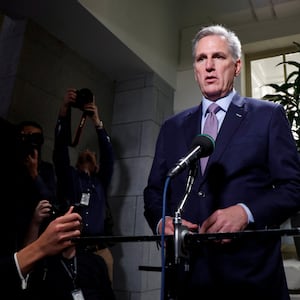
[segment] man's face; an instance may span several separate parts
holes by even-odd
[[[229,50],[229,48],[224,38],[216,35],[211,36],[207,36],[201,39],[196,46],[195,52],[194,71],[195,79],[197,82],[203,95],[210,100],[214,101],[227,95],[232,90],[235,76],[239,75],[242,61],[238,60],[235,62]]]
[[[40,131],[42,130],[33,126],[24,126],[21,132],[21,134],[26,134],[41,133],[39,134],[43,133]]]
[[[79,154],[77,162],[77,168],[82,171],[86,172],[89,174],[90,174],[96,171],[98,166],[97,167],[96,153],[89,150],[84,150]]]
[[[33,156],[36,149],[38,155],[40,159],[41,146],[42,147],[44,141],[43,134],[41,129],[30,125],[28,125],[23,127],[20,133],[17,138],[18,143],[17,148],[18,154],[20,159],[22,160],[28,157],[28,155]]]

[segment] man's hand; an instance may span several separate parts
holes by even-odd
[[[24,164],[31,178],[34,179],[38,176],[38,166],[39,162],[38,155],[39,155],[37,149],[34,149],[33,153],[26,156],[24,160]]]
[[[218,209],[204,221],[200,227],[199,233],[217,233],[236,232],[244,230],[248,224],[248,217],[243,207],[239,205],[235,205],[224,209]],[[223,239],[220,243],[226,243],[232,241],[229,239]]]
[[[59,115],[62,116],[66,116],[69,108],[71,106],[76,102],[77,92],[76,94],[76,89],[72,88],[69,88],[66,92],[63,99],[63,103],[60,109]]]

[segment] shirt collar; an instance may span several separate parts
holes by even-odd
[[[228,95],[215,101],[208,100],[207,98],[203,97],[202,104],[202,114],[204,115],[208,108],[210,104],[215,103],[217,103],[221,108],[224,112],[227,112],[229,106],[231,102],[233,97],[236,93],[235,89],[233,89]]]

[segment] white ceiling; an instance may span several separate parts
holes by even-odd
[[[299,15],[300,9],[300,0],[209,0],[207,1],[191,0],[182,1],[181,18],[181,27],[191,26],[195,24],[200,20],[209,23],[221,23],[226,24],[229,26],[233,26],[271,20],[277,20],[297,15]]]
[[[88,59],[97,66],[101,66],[101,70],[113,79],[118,79],[126,77],[131,74],[136,74],[141,72],[151,70],[148,66],[81,6],[77,1],[73,0],[0,0],[0,11],[14,18],[26,17],[30,17],[75,50]],[[183,0],[177,0],[179,7],[180,14],[179,21],[179,30],[201,25],[198,23],[201,19],[201,24],[220,23],[234,27],[241,27],[246,25],[269,21],[277,21],[298,15],[300,16],[300,0]],[[263,49],[267,45],[260,41],[260,47]],[[102,49],[101,53],[92,50],[100,47]],[[95,43],[103,43],[104,40],[105,44],[95,46]],[[75,29],[76,35],[73,34]],[[246,41],[248,37],[244,37]]]

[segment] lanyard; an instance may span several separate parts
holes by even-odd
[[[75,255],[73,258],[67,261],[63,259],[61,259],[61,262],[64,268],[68,275],[71,279],[73,283],[74,288],[76,288],[75,279],[76,281],[77,273],[77,258]]]

